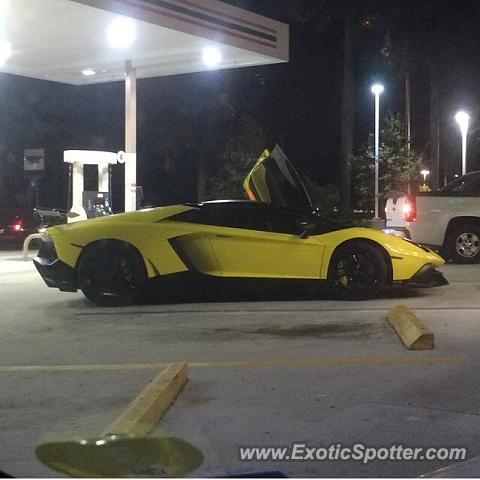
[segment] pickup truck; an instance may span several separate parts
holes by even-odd
[[[456,263],[469,264],[480,262],[480,171],[475,171],[458,178],[439,191],[418,193],[397,198],[388,198],[386,205],[386,232],[395,234],[412,240],[417,243],[428,245],[438,250],[446,257]]]

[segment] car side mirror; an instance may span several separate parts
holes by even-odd
[[[301,239],[305,239],[308,238],[311,232],[314,228],[316,224],[307,219],[299,219],[297,223],[299,231],[299,235]]]

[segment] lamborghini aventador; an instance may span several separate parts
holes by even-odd
[[[74,292],[80,289],[88,299],[101,306],[116,306],[127,305],[139,300],[148,281],[160,277],[168,279],[189,271],[200,277],[259,279],[310,279],[326,287],[335,298],[368,300],[394,284],[416,286],[439,286],[449,283],[435,268],[445,263],[440,256],[428,248],[374,229],[339,225],[317,215],[298,173],[277,145],[272,152],[265,151],[247,177],[244,184],[249,200],[226,200],[168,206],[109,216],[48,228],[43,234],[42,246],[34,262],[47,285],[65,291]]]

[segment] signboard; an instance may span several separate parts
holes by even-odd
[[[45,149],[24,149],[24,172],[43,172],[45,167]]]

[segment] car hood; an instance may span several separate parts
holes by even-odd
[[[312,204],[304,185],[299,175],[289,160],[280,147],[276,145],[272,152],[266,149],[247,176],[244,182],[244,188],[250,200],[253,201],[263,202],[285,207],[300,209],[311,208]]]

